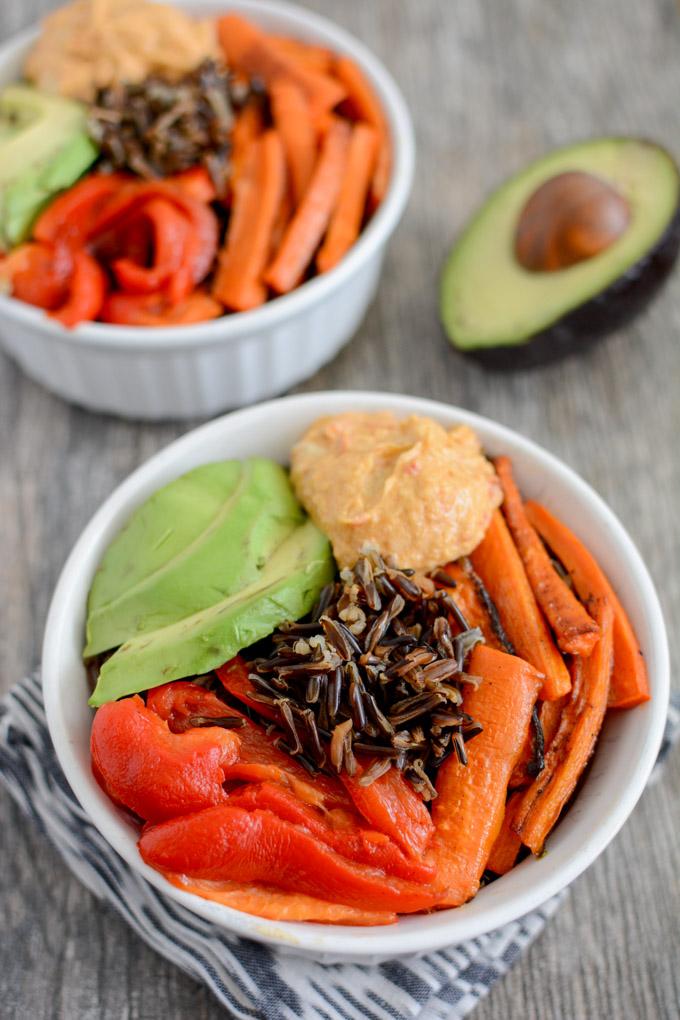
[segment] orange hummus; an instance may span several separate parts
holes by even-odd
[[[375,547],[384,555],[393,555],[401,565],[425,572],[469,553],[479,544],[489,524],[492,512],[501,502],[501,490],[492,466],[485,458],[475,433],[468,426],[458,426],[448,430],[429,418],[413,415],[401,420],[390,412],[350,412],[317,420],[294,447],[291,456],[291,477],[298,497],[319,528],[330,538],[339,567],[352,566],[364,547]]]

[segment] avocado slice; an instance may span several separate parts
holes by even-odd
[[[88,135],[86,127],[86,108],[80,103],[44,93],[28,85],[16,84],[0,90],[0,247],[7,248],[18,244],[28,236],[33,222],[48,200],[58,191],[73,184],[98,157],[98,148]]]
[[[271,557],[257,579],[243,589],[184,619],[148,634],[141,635],[127,642],[104,663],[89,704],[94,707],[172,680],[203,673],[216,667],[256,641],[268,635],[284,621],[298,619],[311,610],[321,590],[334,577],[334,564],[328,541],[310,520],[293,531]]]
[[[167,626],[208,607],[255,582],[271,555],[305,519],[284,469],[276,462],[259,457],[243,461],[221,461],[200,466],[158,490],[137,510],[107,550],[90,590],[88,608],[86,657],[114,648],[133,638]]]
[[[646,304],[667,277],[675,261],[680,243],[680,173],[671,155],[658,145],[633,138],[602,138],[562,148],[531,164],[493,193],[465,229],[446,260],[441,280],[441,319],[452,345],[493,368],[521,368],[553,361],[585,348],[590,342],[629,320]],[[576,172],[591,175],[610,187],[628,203],[628,223],[619,237],[596,255],[555,271],[531,271],[519,263],[514,243],[524,209],[540,187],[559,176]]]

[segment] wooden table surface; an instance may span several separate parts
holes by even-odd
[[[680,456],[680,273],[642,319],[579,359],[529,374],[494,376],[455,355],[442,338],[437,316],[437,278],[448,244],[487,190],[524,163],[555,145],[591,135],[630,132],[658,139],[680,153],[678,110],[680,91],[680,13],[673,0],[573,0],[570,4],[537,0],[422,0],[418,4],[404,0],[308,0],[310,5],[346,25],[380,55],[399,80],[416,119],[418,166],[412,202],[390,250],[378,298],[355,339],[336,360],[301,388],[375,388],[429,396],[486,414],[541,442],[583,475],[608,501],[637,542],[659,588],[669,627],[674,664],[680,653],[677,620],[680,615]],[[573,887],[566,903],[530,951],[478,1009],[475,1020],[517,1017],[533,1020],[678,1018],[680,1007],[680,752],[675,750],[661,782],[647,792],[614,844]],[[0,354],[0,587],[0,679],[3,689],[37,663],[48,601],[66,555],[93,511],[131,470],[189,426],[185,424],[137,425],[71,408],[24,377],[13,363]],[[0,793],[3,835],[0,1013],[9,1020],[154,1018],[206,1020],[224,1015],[205,990],[143,945],[113,912],[94,901],[4,793]],[[55,0],[1,0],[0,38],[5,38],[57,4]]]

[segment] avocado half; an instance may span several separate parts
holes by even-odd
[[[494,192],[467,226],[446,261],[441,280],[441,318],[449,340],[459,350],[497,369],[525,368],[554,361],[585,349],[591,342],[630,320],[652,298],[672,269],[680,246],[680,171],[670,154],[657,144],[630,138],[601,138],[560,149],[530,165]],[[549,180],[574,171],[592,175],[609,185],[628,202],[629,218],[626,229],[605,251],[557,271],[532,271],[521,266],[514,249],[519,220],[529,199]]]

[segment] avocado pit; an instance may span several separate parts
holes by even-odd
[[[610,184],[595,175],[580,171],[566,171],[547,180],[529,197],[520,214],[515,239],[515,257],[522,267],[533,272],[554,272],[592,258],[611,247],[627,230],[631,216],[629,204]]]

